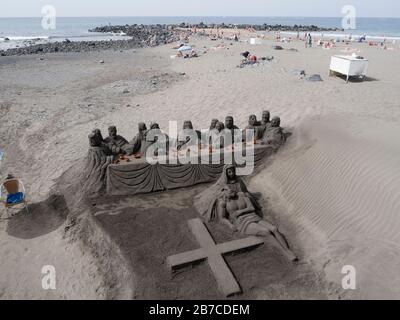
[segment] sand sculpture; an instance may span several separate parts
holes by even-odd
[[[263,138],[263,142],[278,148],[285,143],[286,139],[286,135],[281,127],[280,128],[281,121],[279,117],[274,117],[271,121],[270,125],[266,128]]]
[[[145,138],[145,135],[147,131],[147,127],[145,123],[142,122],[138,124],[138,132],[134,138],[129,143],[129,144],[124,147],[124,152],[125,150],[126,154],[131,155],[139,153],[141,150],[142,143]]]
[[[84,161],[84,171],[81,178],[81,183],[84,194],[94,194],[99,193],[105,190],[106,173],[108,165],[112,163],[114,157],[113,157],[111,149],[103,142],[101,133],[99,129],[95,129],[88,137],[90,146],[88,152]]]
[[[105,139],[104,138],[104,142],[109,148],[113,154],[117,155],[122,153],[123,155],[125,152],[123,148],[123,147],[129,143],[126,139],[119,135],[117,135],[117,131],[116,126],[110,126],[108,129],[109,136]]]
[[[160,129],[158,123],[152,122],[148,130],[145,123],[138,123],[138,134],[129,142],[123,137],[117,134],[117,128],[113,126],[108,127],[108,136],[104,139],[99,129],[95,129],[89,137],[90,147],[84,168],[83,180],[82,185],[93,194],[106,190],[111,195],[123,195],[161,191],[182,187],[186,187],[201,183],[216,181],[222,172],[225,148],[236,142],[235,130],[240,130],[234,123],[233,116],[227,116],[224,124],[213,118],[209,131],[202,132],[193,129],[193,125],[190,120],[186,120],[181,131],[176,138],[172,139]],[[252,138],[250,142],[255,144],[255,162],[259,162],[267,154],[271,153],[270,148],[277,150],[286,140],[285,134],[280,126],[280,120],[277,116],[270,121],[270,115],[269,111],[263,111],[261,123],[254,114],[249,117],[249,124],[243,132],[241,136],[244,143],[250,141],[246,135],[247,132],[254,132],[254,142]],[[158,165],[148,164],[146,156],[150,155],[155,158],[162,156],[169,157],[170,146],[179,152],[188,152],[189,148],[208,150],[210,155],[221,150],[221,163],[216,164]],[[232,141],[227,142],[231,133]],[[235,152],[232,147],[229,152]],[[112,164],[112,169],[108,168]]]
[[[261,236],[265,237],[269,236],[273,236],[279,248],[289,260],[293,261],[297,260],[296,256],[292,253],[285,238],[280,232],[276,226],[263,219],[262,209],[257,200],[255,195],[249,192],[241,178],[236,175],[236,170],[234,165],[225,165],[223,172],[219,180],[211,187],[206,190],[196,198],[195,206],[206,222],[221,222],[234,231],[246,235]]]
[[[270,111],[265,110],[265,111],[262,112],[262,117],[260,125],[260,133],[263,137],[264,136],[266,129],[269,127],[270,123]]]
[[[190,120],[186,120],[183,125],[182,131],[179,133],[176,146],[177,150],[180,150],[183,146],[192,147],[190,146],[195,146],[201,138],[201,132],[197,130],[194,130],[192,122]]]
[[[243,141],[251,141],[251,138],[258,140],[262,139],[264,133],[262,129],[261,123],[258,122],[257,119],[256,115],[250,115],[249,118],[248,126],[243,130]],[[251,136],[248,135],[252,134],[251,135]]]

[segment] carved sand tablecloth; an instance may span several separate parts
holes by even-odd
[[[198,155],[198,164],[172,164],[168,161],[167,164],[149,164],[144,158],[136,159],[133,157],[126,157],[129,162],[123,160],[118,164],[109,165],[107,169],[107,193],[111,195],[127,195],[142,194],[193,186],[197,184],[216,181],[220,176],[222,172],[224,164],[224,159],[228,159],[227,154],[237,152],[230,149],[225,149],[219,153],[221,160],[218,164],[214,164],[210,161],[203,161],[211,158],[208,154]],[[266,157],[273,153],[273,147],[262,145],[254,145],[254,164],[257,165]],[[248,151],[243,149],[243,154]],[[157,160],[161,163],[161,157]]]

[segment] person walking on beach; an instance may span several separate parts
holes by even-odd
[[[311,48],[312,46],[312,37],[310,33],[308,33],[306,39],[306,48],[309,48],[307,47]]]

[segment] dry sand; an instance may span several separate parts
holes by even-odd
[[[158,121],[162,128],[168,128],[168,120],[192,120],[196,128],[207,128],[212,117],[222,119],[228,114],[233,115],[241,128],[245,125],[249,114],[260,114],[267,109],[282,118],[282,124],[295,132],[288,143],[250,182],[250,190],[262,193],[268,212],[286,235],[303,262],[282,272],[278,253],[269,258],[268,247],[246,254],[247,259],[234,257],[229,261],[245,289],[245,298],[400,298],[400,252],[398,248],[400,192],[400,151],[398,142],[400,113],[399,49],[386,51],[360,44],[349,45],[371,61],[367,81],[346,83],[342,78],[328,78],[330,55],[343,53],[345,44],[329,51],[319,48],[305,49],[303,42],[284,44],[285,48],[297,48],[299,52],[271,50],[272,40],[264,40],[262,45],[252,46],[244,42],[230,44],[225,40],[226,49],[211,48],[222,42],[194,39],[193,43],[201,57],[193,59],[169,59],[176,52],[169,46],[129,51],[70,54],[54,54],[42,56],[4,57],[0,58],[0,147],[5,153],[0,169],[1,178],[11,171],[24,180],[31,203],[37,203],[30,218],[18,216],[0,222],[0,298],[186,298],[214,298],[219,296],[213,291],[204,292],[201,285],[190,292],[177,288],[192,276],[208,274],[205,268],[180,274],[176,279],[167,279],[162,266],[152,279],[141,269],[162,258],[157,254],[150,260],[135,264],[143,249],[147,257],[150,249],[140,241],[160,241],[157,233],[148,240],[146,234],[136,239],[133,230],[155,232],[157,228],[156,207],[161,217],[169,204],[163,195],[115,201],[113,205],[97,204],[86,213],[95,215],[89,229],[65,232],[65,227],[71,222],[60,208],[60,199],[55,206],[46,199],[56,179],[78,159],[83,157],[87,149],[87,134],[95,127],[100,127],[105,135],[108,125],[116,124],[120,134],[131,140],[140,121]],[[170,233],[181,232],[183,238],[185,220],[195,216],[189,201],[195,189],[175,192],[167,200],[183,204],[170,207],[172,219],[158,218],[171,224]],[[60,277],[57,290],[49,292],[41,289],[41,266],[50,264],[55,265]],[[240,60],[239,53],[247,49],[259,57],[274,55],[273,61],[242,69],[236,68]],[[343,265],[353,265],[357,271],[357,291],[340,290]],[[319,73],[325,81],[314,83],[301,80],[291,72],[295,69],[304,69],[309,74]],[[172,238],[164,244],[169,251],[189,249]],[[240,260],[258,261],[253,272],[240,268]],[[256,273],[262,280],[259,287],[253,285]],[[123,220],[133,227],[124,232]],[[82,230],[86,230],[87,238],[81,239]],[[271,275],[261,272],[268,267]],[[138,230],[134,216],[140,222]],[[120,285],[126,278],[128,285]]]

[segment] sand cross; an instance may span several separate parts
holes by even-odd
[[[222,255],[240,250],[253,248],[260,245],[265,241],[256,237],[252,237],[219,244],[216,244],[206,227],[200,219],[188,220],[189,228],[202,248],[167,257],[167,265],[173,270],[183,266],[206,260],[207,259],[210,267],[216,279],[219,288],[227,297],[241,292],[240,287],[225,261]]]

